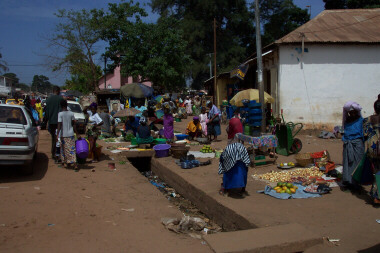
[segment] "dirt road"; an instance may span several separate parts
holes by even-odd
[[[0,211],[0,252],[211,252],[208,246],[203,244],[201,240],[192,238],[186,235],[179,235],[165,229],[160,223],[161,217],[182,217],[181,213],[152,185],[133,167],[128,163],[124,165],[116,164],[116,171],[109,170],[107,166],[108,160],[104,160],[97,164],[91,164],[78,172],[59,167],[49,158],[50,137],[46,131],[41,131],[36,171],[34,175],[28,177],[22,176],[15,172],[15,168],[2,167],[0,171],[0,196],[1,200]]]

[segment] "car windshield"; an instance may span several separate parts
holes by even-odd
[[[79,113],[83,112],[79,104],[70,104],[69,102],[68,106],[69,110],[75,113]]]
[[[25,116],[21,108],[14,107],[0,106],[0,123],[9,123],[26,125],[27,123]]]

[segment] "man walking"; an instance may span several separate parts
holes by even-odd
[[[56,147],[56,132],[58,124],[58,113],[60,112],[61,108],[60,104],[63,99],[63,98],[60,94],[60,89],[58,86],[54,86],[53,91],[54,94],[49,97],[46,102],[46,106],[45,117],[47,118],[48,124],[48,128],[50,135],[51,133],[52,140],[52,144],[51,148],[52,158],[55,159]]]

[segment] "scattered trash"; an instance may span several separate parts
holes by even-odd
[[[9,189],[11,187],[5,186],[0,186],[0,189]]]
[[[319,138],[328,139],[332,138],[335,139],[336,137],[336,135],[332,132],[325,131],[321,131],[319,136],[318,136]]]
[[[172,197],[176,197],[176,195],[174,192],[172,193],[171,194]]]
[[[380,219],[376,219],[376,222],[380,224]]]
[[[165,188],[165,186],[152,180],[149,182],[158,188]]]
[[[111,160],[114,160],[114,158],[111,158]]]
[[[95,172],[95,169],[90,170],[93,172]]]
[[[108,163],[108,168],[112,170],[115,170],[115,163]]]
[[[49,227],[54,226],[56,225],[54,224],[48,224]]]
[[[208,228],[204,228],[202,232],[205,234],[208,234],[209,230]]]
[[[85,198],[90,199],[92,197],[88,196],[84,196]]]
[[[37,186],[33,188],[36,190],[40,190],[40,187]]]
[[[341,240],[339,239],[332,239],[328,238],[328,241],[333,242],[339,242]]]
[[[204,241],[201,241],[202,246],[203,245],[204,245],[208,244]]]
[[[136,210],[133,208],[127,209],[123,209],[123,208],[120,210],[129,212],[133,212]]]

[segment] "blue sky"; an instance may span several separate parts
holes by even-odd
[[[42,39],[48,36],[53,30],[58,21],[54,14],[58,9],[72,9],[76,10],[85,9],[102,8],[106,9],[108,3],[120,1],[96,0],[0,0],[0,51],[3,55],[3,59],[9,64],[9,72],[16,73],[22,83],[31,84],[33,76],[37,74],[47,76],[53,84],[63,85],[68,75],[64,73],[52,73],[46,66],[46,59],[44,55],[48,53],[45,48],[47,43]],[[292,0],[295,4],[302,8],[306,8],[307,5],[311,5],[311,12],[313,18],[325,8],[322,0]],[[153,22],[157,19],[158,15],[151,12],[149,6],[146,5],[151,0],[140,0],[139,3],[146,6],[149,15],[146,19],[147,22]],[[100,58],[98,63],[102,66]]]

